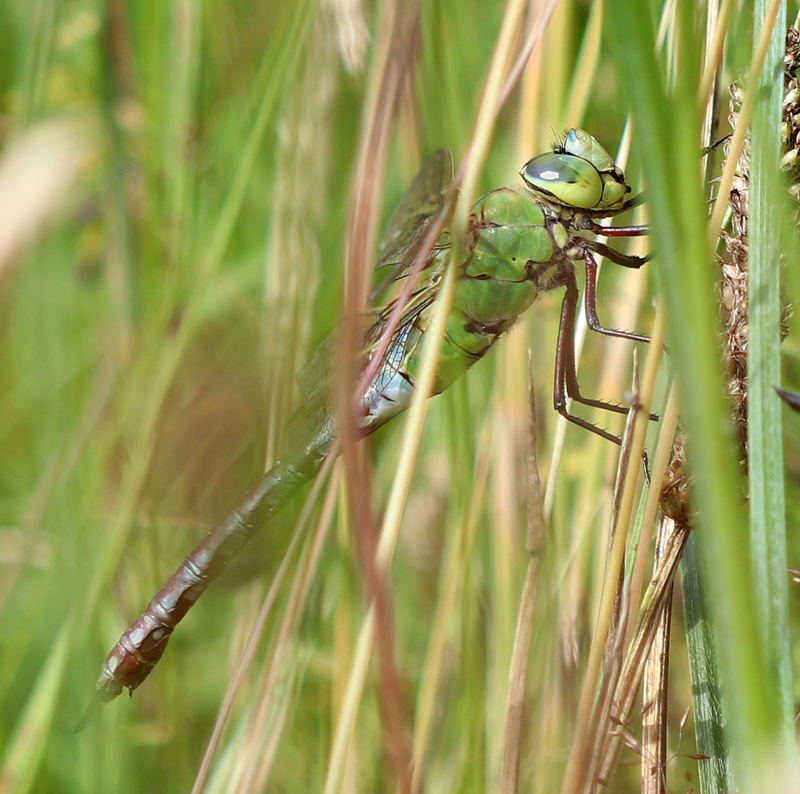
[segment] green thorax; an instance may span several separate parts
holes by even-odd
[[[636,199],[625,200],[630,191],[623,174],[608,153],[590,134],[580,130],[570,130],[553,150],[528,162],[520,172],[525,186],[521,192],[503,187],[480,197],[471,210],[464,254],[457,268],[454,304],[448,319],[434,392],[442,392],[484,355],[500,336],[511,328],[540,293],[573,282],[575,266],[585,255],[587,222],[622,213],[636,203]],[[432,297],[408,329],[403,370],[412,384],[418,375],[419,345],[411,339],[422,338],[430,322]],[[431,191],[428,175],[432,170],[437,185],[443,181],[440,152],[434,158],[435,169],[423,169],[410,190],[416,206],[418,193],[426,197]],[[445,257],[443,245],[428,262],[438,261],[435,272],[418,294],[436,294]],[[424,218],[431,217],[427,201]],[[383,258],[397,259],[394,251]],[[400,273],[408,270],[401,262]],[[423,227],[414,221],[414,230]],[[394,217],[391,225],[399,225]]]
[[[560,250],[545,218],[542,206],[531,197],[507,188],[501,188],[490,192],[478,200],[472,210],[467,238],[467,253],[459,267],[453,308],[448,320],[444,345],[440,362],[436,390],[440,391],[446,388],[486,353],[502,334],[511,328],[537,297],[542,288],[541,273],[555,266]]]

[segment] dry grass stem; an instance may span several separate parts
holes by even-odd
[[[671,627],[672,599],[671,587],[664,598],[656,618],[653,640],[645,664],[642,687],[642,719],[641,760],[642,794],[666,794],[667,732],[668,683],[669,661],[669,643]],[[655,563],[657,568],[661,555],[661,550],[671,526],[670,520],[665,518],[659,524],[659,533],[656,540]]]
[[[460,522],[460,532],[452,537],[452,546],[447,551],[440,586],[440,592],[430,634],[416,708],[416,719],[414,729],[414,792],[422,792],[430,747],[434,734],[436,712],[443,670],[446,660],[446,645],[451,629],[452,615],[463,587],[464,572],[473,550],[484,500],[489,469],[491,436],[487,425],[484,429],[478,450],[471,499]]]
[[[411,794],[412,761],[408,712],[395,660],[392,598],[385,567],[376,560],[377,531],[369,495],[371,491],[363,446],[359,447],[353,386],[358,383],[360,366],[359,317],[365,307],[372,256],[376,248],[375,234],[383,182],[376,174],[382,174],[392,129],[406,85],[413,73],[414,53],[420,26],[420,8],[418,2],[395,6],[391,25],[378,42],[378,66],[374,69],[351,204],[346,245],[345,310],[341,330],[341,354],[336,393],[345,469],[351,496],[350,504],[358,557],[374,614],[374,639],[378,647],[379,669],[378,692],[385,746],[401,794]]]
[[[298,519],[292,539],[267,593],[239,662],[230,680],[192,789],[192,794],[200,794],[205,785],[212,761],[237,695],[255,655],[267,621],[282,587],[292,559],[303,537],[310,514],[326,481],[329,470],[333,467],[336,456],[335,451],[323,465],[306,502],[303,512]],[[304,577],[295,577],[282,624],[278,634],[279,640],[271,648],[272,662],[266,667],[269,671],[268,682],[258,701],[269,706],[275,689],[277,674],[289,634],[296,624],[302,611],[301,606],[307,596],[313,574],[317,569],[322,545],[327,535],[339,481],[337,469],[332,477],[310,554],[310,559],[301,562],[300,568],[305,570]]]
[[[601,739],[602,733],[592,732],[591,725],[603,724],[598,721],[601,710],[597,709],[592,718],[592,703],[600,681],[601,664],[604,647],[609,652],[609,660],[619,653],[625,632],[621,630],[615,638],[611,627],[617,627],[630,607],[627,603],[619,602],[618,585],[621,581],[625,548],[640,471],[639,465],[631,465],[629,461],[642,459],[649,412],[663,345],[664,324],[663,315],[658,315],[650,345],[646,355],[640,400],[634,396],[634,406],[630,412],[623,441],[615,493],[610,544],[603,594],[581,694],[581,700],[572,751],[562,787],[562,794],[586,790],[596,776],[592,771],[601,753],[586,751],[590,736]],[[613,689],[612,669],[604,670],[603,686]],[[606,706],[610,708],[610,700],[606,699]]]
[[[276,725],[276,710],[281,717],[290,703],[291,683],[294,679],[295,668],[301,665],[292,658],[299,623],[306,610],[309,594],[318,575],[321,556],[330,531],[339,480],[339,469],[335,454],[329,457],[314,484],[303,511],[297,522],[297,535],[302,537],[329,470],[333,470],[326,497],[313,535],[307,542],[299,557],[296,574],[292,580],[282,619],[263,663],[259,683],[255,690],[253,700],[257,707],[248,715],[240,754],[244,773],[239,781],[239,791],[246,792],[265,789],[271,765],[282,732]],[[262,635],[273,596],[274,583],[270,588],[253,629],[253,640]],[[276,693],[283,688],[283,700],[275,704]],[[253,758],[259,758],[258,765],[250,763]],[[251,661],[243,656],[242,666]]]
[[[645,668],[645,662],[660,625],[660,615],[664,605],[671,596],[674,575],[690,533],[690,526],[686,524],[677,524],[668,519],[671,526],[664,545],[663,552],[643,599],[633,639],[629,646],[614,699],[614,707],[610,717],[615,725],[626,725],[630,723],[632,706]],[[606,737],[599,779],[608,780],[619,745],[620,737],[609,730]]]
[[[613,689],[614,671],[614,659],[619,656],[618,636],[614,629],[620,617],[620,605],[619,601],[624,550],[630,513],[622,519],[626,487],[630,487],[629,472],[639,467],[630,465],[633,452],[637,409],[632,409],[628,414],[619,461],[613,504],[608,556],[603,591],[588,661],[581,689],[581,696],[572,748],[561,791],[565,794],[584,791],[593,779],[596,762],[597,719],[603,710],[603,703],[609,707],[609,688]],[[634,459],[639,459],[641,452]]]
[[[525,712],[524,704],[528,673],[528,665],[533,628],[540,568],[546,545],[547,537],[546,524],[542,507],[542,497],[537,458],[537,426],[534,387],[529,353],[529,373],[528,392],[529,396],[527,478],[528,521],[526,535],[526,548],[530,556],[521,595],[510,667],[500,784],[500,794],[516,794],[519,790],[520,759]]]
[[[652,481],[649,488],[642,518],[642,528],[630,583],[630,599],[632,604],[640,604],[643,586],[658,508],[663,507],[664,497],[664,480],[672,453],[678,418],[679,405],[677,391],[674,382],[670,389],[664,412],[660,418],[658,441],[652,463],[651,477]],[[630,643],[635,623],[634,616],[630,613],[626,629],[626,645]]]

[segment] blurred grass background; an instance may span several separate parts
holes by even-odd
[[[0,0],[0,139],[6,163],[18,155],[17,182],[0,179],[7,237],[0,245],[0,792],[190,791],[222,698],[270,581],[287,547],[304,492],[246,549],[244,561],[209,592],[177,632],[157,670],[135,694],[105,706],[84,734],[74,735],[105,654],[191,547],[221,518],[278,453],[282,426],[298,399],[294,374],[341,314],[346,224],[374,50],[386,32],[390,5],[329,2]],[[533,634],[521,768],[522,790],[548,792],[559,789],[573,734],[581,680],[603,578],[616,448],[571,426],[560,454],[550,396],[560,293],[544,296],[495,351],[431,405],[391,577],[398,666],[411,705],[435,682],[422,778],[427,791],[498,791],[509,660],[525,567],[528,350],[537,391],[541,478],[558,470],[547,496],[549,522]],[[648,331],[659,282],[668,298],[713,319],[713,269],[703,245],[706,191],[697,176],[702,137],[696,97],[708,7],[705,3],[604,8],[601,2],[561,2],[514,95],[499,113],[480,189],[517,184],[517,170],[568,126],[584,126],[614,154],[631,113],[634,121],[627,181],[654,194],[656,260],[638,273],[606,266],[600,284],[601,319],[609,326]],[[299,572],[291,572],[237,698],[208,783],[207,791],[310,791],[322,788],[364,603],[343,491],[305,602],[286,642],[277,626]],[[388,157],[381,215],[386,220],[427,153],[446,145],[459,161],[470,139],[505,7],[471,0],[423,0],[413,87],[404,94]],[[724,437],[718,456],[702,457],[702,482],[715,484],[745,532],[744,484],[725,437],[713,374],[687,368],[697,350],[719,361],[715,339],[690,321],[668,326],[690,430]],[[679,594],[671,647],[669,784],[674,792],[699,788],[692,719],[681,729],[691,693]],[[391,786],[374,689],[367,683],[341,791],[384,790]],[[579,373],[585,394],[619,401],[630,387],[630,345],[589,338]],[[727,115],[725,86],[750,66],[755,10],[746,2],[728,20],[720,75],[722,115]],[[367,442],[375,468],[373,506],[380,511],[391,487],[404,421],[399,418]],[[722,658],[758,644],[758,626],[726,623],[729,594],[713,585],[711,611],[722,625]],[[786,419],[788,527],[797,526],[800,419]],[[744,661],[730,697],[741,708],[774,682]],[[624,749],[612,790],[639,790],[636,746]],[[787,388],[799,388],[798,346],[791,333],[783,348]],[[715,540],[710,486],[701,498],[703,538]],[[770,743],[770,716],[754,738],[735,726],[739,740]],[[799,568],[797,533],[788,532],[788,567]],[[785,292],[797,295],[796,260],[788,260]],[[798,692],[790,677],[775,696],[793,705]],[[659,55],[645,59],[660,23],[665,34]],[[796,629],[796,598],[781,601]],[[734,563],[750,569],[745,541]],[[732,581],[746,601],[755,585]],[[542,14],[542,4],[530,2],[529,20]],[[694,282],[682,267],[703,271]]]

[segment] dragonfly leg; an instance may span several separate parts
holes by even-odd
[[[557,342],[554,387],[554,404],[556,411],[569,421],[594,433],[609,441],[621,445],[621,439],[584,419],[569,412],[567,405],[567,397],[583,404],[604,409],[623,414],[628,413],[624,407],[584,398],[580,393],[576,372],[574,336],[576,311],[579,295],[574,278],[566,284],[566,292],[562,305]]]
[[[586,277],[585,294],[585,308],[588,327],[595,332],[605,335],[639,342],[650,343],[649,337],[623,330],[607,328],[601,325],[597,312],[596,299],[596,292],[598,265],[593,256],[587,250],[585,258]],[[649,420],[658,421],[658,415],[649,413]]]
[[[587,324],[590,329],[601,334],[641,342],[649,343],[649,337],[631,332],[617,329],[606,328],[601,325],[597,312],[596,301],[596,291],[598,266],[596,261],[589,251],[585,251],[586,284],[585,289],[585,305]]]
[[[585,248],[601,255],[618,265],[629,268],[635,269],[639,268],[651,259],[651,254],[643,257],[625,254],[596,240],[586,241]]]
[[[600,236],[609,237],[626,237],[641,236],[649,234],[649,227],[642,225],[620,226],[605,226],[597,223],[590,219],[585,222],[585,228]]]

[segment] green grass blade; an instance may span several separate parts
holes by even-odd
[[[719,664],[704,590],[702,584],[702,571],[695,538],[690,538],[684,553],[684,560],[681,569],[681,579],[684,595],[684,608],[687,630],[687,641],[693,696],[694,711],[693,715],[697,752],[706,757],[698,763],[698,778],[702,794],[728,794],[735,789],[735,784],[723,711]]]
[[[793,754],[795,733],[789,624],[784,483],[784,469],[781,404],[772,387],[780,384],[781,288],[780,222],[786,197],[779,170],[783,97],[782,63],[785,44],[785,2],[772,33],[760,84],[746,89],[759,91],[752,124],[748,281],[748,388],[749,502],[754,575],[766,667],[774,695],[775,736],[786,753]],[[769,4],[764,0],[757,0],[755,10],[754,44],[758,39]]]
[[[698,51],[689,33],[692,10],[689,3],[679,3],[676,11],[680,38],[672,82],[666,78],[667,70],[656,61],[653,26],[646,6],[632,0],[625,0],[612,6],[613,31],[621,67],[638,78],[630,82],[638,144],[650,155],[643,159],[651,214],[652,233],[669,320],[668,341],[678,373],[685,425],[689,434],[691,471],[694,477],[699,539],[707,579],[719,656],[727,661],[724,671],[727,725],[733,730],[736,774],[751,775],[765,760],[776,737],[775,695],[758,641],[748,640],[759,620],[756,591],[751,572],[742,483],[723,388],[723,377],[718,338],[712,258],[705,241],[706,211],[697,177],[701,129],[693,105],[692,61],[686,53]]]
[[[67,621],[53,643],[50,653],[38,676],[27,702],[26,709],[22,714],[0,763],[3,774],[0,786],[5,794],[25,794],[30,791],[35,780],[45,751],[55,715],[60,689],[66,669],[66,659],[74,626],[72,621]]]

